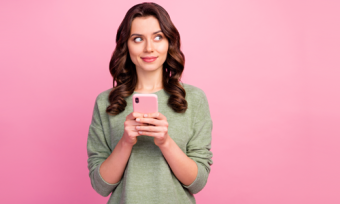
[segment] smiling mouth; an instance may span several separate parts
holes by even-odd
[[[153,56],[149,56],[147,57],[140,57],[143,59],[149,59],[158,58]]]
[[[142,60],[146,62],[152,62],[156,60],[158,58],[156,57],[141,57]]]

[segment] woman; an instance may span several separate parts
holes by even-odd
[[[113,78],[113,88],[100,93],[96,99],[92,120],[89,130],[87,146],[88,154],[88,166],[92,186],[101,196],[107,196],[111,193],[108,203],[163,203],[195,203],[194,194],[202,190],[206,183],[210,170],[212,154],[210,150],[212,123],[207,99],[203,91],[196,87],[179,82],[184,68],[184,56],[180,49],[180,35],[171,21],[167,12],[160,6],[154,3],[143,3],[134,6],[127,13],[117,32],[116,47],[110,62],[110,71]],[[155,93],[158,97],[158,113],[148,114],[133,112],[132,107],[132,97],[133,93]]]

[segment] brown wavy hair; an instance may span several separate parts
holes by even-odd
[[[166,60],[163,65],[163,72],[162,81],[164,89],[170,96],[168,100],[168,104],[176,113],[182,113],[186,111],[187,107],[187,102],[185,98],[186,94],[185,90],[180,83],[180,80],[184,69],[185,59],[184,55],[180,49],[180,36],[178,31],[172,22],[169,15],[166,10],[156,3],[142,3],[136,5],[129,9],[124,18],[117,31],[116,42],[116,46],[110,61],[109,67],[113,80],[113,88],[109,95],[109,99],[110,105],[107,107],[106,112],[111,115],[116,115],[125,110],[127,104],[125,98],[131,95],[134,91],[138,80],[135,65],[131,60],[127,44],[131,29],[132,21],[137,17],[153,16],[158,20],[163,33],[169,41],[169,46]]]

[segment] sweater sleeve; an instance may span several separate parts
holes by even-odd
[[[195,194],[202,190],[206,184],[210,171],[210,167],[213,163],[212,159],[212,152],[210,151],[211,147],[211,140],[212,122],[209,109],[209,105],[206,97],[203,91],[202,92],[201,100],[196,113],[194,120],[194,130],[192,138],[189,141],[187,145],[187,156],[196,162],[198,170],[197,176],[193,183],[188,186],[182,185],[186,188],[192,193]]]
[[[93,114],[91,124],[89,128],[87,144],[88,163],[89,175],[91,182],[91,184],[95,191],[101,195],[106,197],[118,186],[119,182],[115,184],[111,184],[106,182],[101,176],[99,170],[100,166],[108,157],[112,151],[109,146],[104,133],[102,126],[99,108],[98,107],[98,101],[97,99],[94,107]]]

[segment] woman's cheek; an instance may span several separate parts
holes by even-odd
[[[160,44],[158,48],[158,53],[160,53],[164,58],[164,54],[166,56],[167,55],[168,47],[168,43],[163,43],[165,44]]]
[[[134,64],[138,64],[138,59],[139,61],[138,56],[139,56],[137,51],[139,51],[135,49],[137,48],[133,48],[129,50],[130,56],[131,59]]]

